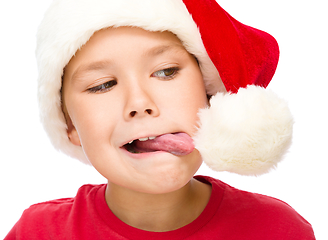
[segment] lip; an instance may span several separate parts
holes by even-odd
[[[162,135],[167,134],[165,133],[161,134],[156,134],[142,135],[139,137],[134,138],[127,141],[120,145],[120,148],[124,148],[124,144],[125,145],[131,142],[132,141],[134,141],[142,138],[157,137],[161,136]]]
[[[156,155],[165,153],[168,154],[172,154],[165,151],[159,151],[161,150],[149,152],[135,153],[133,153],[127,150],[125,146],[126,145],[133,141],[137,140],[141,138],[158,137],[159,137],[166,134],[171,134],[184,133],[186,132],[180,131],[173,131],[171,132],[164,133],[158,134],[153,134],[141,135],[137,137],[130,140],[126,141],[119,147],[122,152],[123,152],[129,156],[136,159],[140,159],[152,156],[153,157]]]
[[[170,154],[164,151],[145,152],[143,153],[132,153],[127,150],[123,147],[121,147],[120,150],[125,154],[132,158],[137,159],[142,159],[146,158],[153,157],[160,154]]]
[[[143,138],[155,137],[159,137],[166,134],[172,134],[183,133],[187,133],[183,131],[173,131],[171,132],[166,132],[158,134],[158,133],[143,135],[142,135],[135,137],[134,138],[124,142],[120,145],[120,149],[121,148],[125,147],[123,146],[131,142],[132,141],[137,140]]]
[[[134,141],[143,138],[156,137],[166,134],[164,133],[162,134],[153,134],[141,135],[139,136],[124,142],[119,148],[123,153],[128,155],[130,157],[136,159],[140,159],[152,156],[157,155],[161,153],[165,153],[167,152],[161,151],[148,152],[140,153],[133,153],[128,151],[124,146],[128,144],[132,141]]]

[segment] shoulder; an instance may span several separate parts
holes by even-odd
[[[219,189],[224,192],[218,213],[224,221],[224,224],[231,227],[238,225],[239,231],[251,234],[255,233],[261,235],[270,234],[271,238],[269,239],[314,239],[312,227],[309,223],[288,204],[278,199],[264,195],[245,191],[237,189],[219,180],[206,177],[207,181],[211,182],[214,191]]]
[[[98,190],[106,185],[92,185],[84,185],[80,187],[75,197],[58,199],[39,203],[32,205],[24,211],[21,217],[10,233],[13,234],[23,236],[32,234],[39,237],[43,236],[47,236],[52,233],[53,235],[58,237],[66,226],[71,226],[70,222],[80,216],[83,217],[86,211],[87,206],[92,202]]]
[[[54,213],[58,214],[60,212],[64,212],[62,213],[69,212],[74,207],[82,202],[86,202],[97,190],[98,189],[102,187],[104,185],[98,185],[86,184],[88,185],[84,185],[78,189],[76,196],[71,198],[64,198],[52,200],[35,204],[31,205],[29,208],[24,211],[23,216],[24,218],[24,215],[29,215],[33,214],[34,216],[35,217],[45,215],[49,216],[49,214],[53,212]]]

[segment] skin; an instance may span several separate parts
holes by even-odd
[[[184,132],[191,136],[195,134],[198,117],[196,112],[208,104],[204,83],[198,64],[194,57],[187,52],[177,37],[170,32],[150,32],[139,28],[122,27],[105,29],[96,32],[84,46],[78,51],[65,68],[62,93],[63,101],[63,109],[67,122],[69,139],[74,144],[82,147],[91,164],[108,180],[105,199],[114,214],[123,221],[131,226],[150,231],[167,231],[179,228],[191,222],[198,217],[205,207],[210,197],[211,187],[192,178],[202,163],[200,155],[196,149],[188,155],[180,156],[161,151],[133,154],[121,147],[132,140],[170,133]]]

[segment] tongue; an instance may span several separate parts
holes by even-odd
[[[142,141],[135,141],[135,145],[138,150],[140,151],[144,151],[148,152],[153,151],[165,151],[175,155],[186,155],[190,153],[194,150],[194,146],[193,141],[189,135],[185,133],[176,133],[174,134],[166,134],[159,136],[152,140]]]

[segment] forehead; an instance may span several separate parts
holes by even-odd
[[[90,38],[88,42],[77,51],[65,68],[65,74],[66,76],[69,72],[72,78],[73,75],[81,74],[87,71],[99,69],[106,65],[110,64],[111,58],[113,56],[121,56],[123,52],[128,57],[132,57],[136,55],[142,55],[142,57],[155,57],[164,54],[175,53],[184,54],[188,54],[188,53],[179,39],[172,33],[167,31],[161,32],[151,32],[140,28],[132,27],[119,27],[117,28],[109,28],[98,31]],[[108,50],[112,54],[108,55]]]

